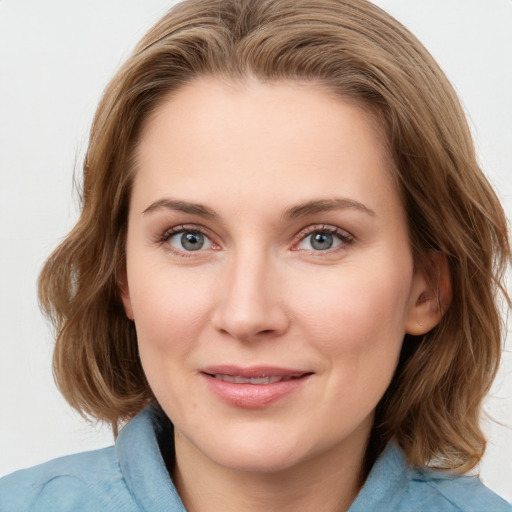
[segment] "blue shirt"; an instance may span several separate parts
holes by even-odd
[[[157,511],[186,512],[169,475],[160,450],[159,440],[172,437],[172,433],[160,419],[155,410],[148,407],[133,419],[122,429],[114,447],[59,458],[29,469],[19,471],[0,479],[0,512],[120,511],[124,512]],[[457,476],[442,472],[414,468],[408,465],[401,450],[395,444],[390,444],[375,463],[365,484],[348,512],[462,512],[511,512],[512,507],[482,484],[476,477]]]

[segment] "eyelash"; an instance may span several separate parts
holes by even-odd
[[[292,252],[302,250],[297,246],[309,236],[316,234],[326,234],[334,236],[338,238],[340,242],[338,246],[324,250],[304,249],[304,251],[320,256],[347,249],[346,248],[354,242],[354,236],[346,231],[334,226],[322,224],[323,225],[312,225],[305,228],[298,233],[291,247]],[[179,225],[166,230],[158,239],[158,243],[162,245],[167,243],[173,237],[177,235],[186,233],[195,234],[200,234],[209,240],[215,251],[218,246],[213,240],[208,230],[200,226],[194,225]],[[179,250],[168,244],[167,246],[170,251],[182,257],[194,257],[194,251]],[[200,249],[196,252],[202,252]]]
[[[210,241],[213,246],[218,247],[212,240],[212,237],[206,229],[200,226],[194,225],[177,225],[165,231],[158,240],[158,243],[162,245],[170,241],[173,236],[186,233],[195,234],[200,234]],[[181,257],[194,257],[194,252],[201,252],[200,250],[196,251],[191,251],[179,250],[175,248],[170,243],[166,246],[171,252],[180,256]]]
[[[315,225],[309,226],[299,232],[296,238],[297,241],[293,243],[291,250],[300,250],[297,245],[306,240],[308,236],[315,234],[326,234],[334,236],[339,239],[340,243],[337,247],[331,248],[324,250],[304,250],[311,254],[312,253],[318,256],[330,254],[345,249],[354,242],[354,236],[347,231],[331,225],[320,224],[322,225]]]

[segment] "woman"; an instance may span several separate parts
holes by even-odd
[[[482,457],[486,443],[478,425],[481,404],[498,367],[502,334],[497,302],[509,253],[505,218],[496,196],[477,166],[469,131],[455,94],[437,65],[414,37],[390,17],[366,1],[211,1],[188,1],[177,6],[148,33],[108,87],[94,121],[84,169],[83,208],[77,225],[46,263],[40,278],[40,299],[58,331],[54,362],[60,390],[75,409],[122,428],[114,448],[72,456],[5,478],[0,485],[0,510],[379,510],[510,510],[506,503],[473,478],[454,475],[470,471]]]

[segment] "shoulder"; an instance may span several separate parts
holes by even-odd
[[[475,476],[464,476],[423,468],[419,469],[411,469],[411,476],[407,491],[412,503],[414,503],[418,510],[429,510],[429,507],[435,506],[435,510],[455,512],[485,512],[489,511],[498,512],[512,512],[512,506],[488,488]]]
[[[512,506],[483,485],[477,477],[462,476],[444,472],[430,470],[426,468],[416,468],[409,465],[402,450],[395,443],[390,443],[375,463],[362,489],[351,507],[349,512],[365,512],[376,510],[384,512],[432,512],[512,512]]]
[[[104,449],[81,453],[59,458],[31,468],[18,471],[0,479],[0,512],[46,511],[115,510],[133,511],[137,510],[124,481],[119,465],[114,446]]]
[[[160,448],[159,437],[167,450],[171,450],[172,434],[172,424],[157,410],[149,406],[127,423],[118,436],[114,447],[63,457],[29,469],[19,471],[0,479],[0,512],[69,512],[94,511],[109,512],[113,511],[134,512],[145,510],[164,510],[186,512],[169,475]]]

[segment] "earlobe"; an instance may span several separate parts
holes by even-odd
[[[440,254],[433,254],[429,256],[429,262],[423,267],[424,271],[418,271],[414,277],[413,289],[411,296],[411,302],[405,327],[406,334],[421,335],[425,334],[435,327],[441,320],[451,301],[452,295],[452,290],[450,276],[447,262],[445,257]]]
[[[119,294],[123,303],[124,308],[126,315],[130,320],[134,321],[134,316],[130,299],[128,283],[126,269],[124,269],[118,273],[117,285],[118,285]]]

